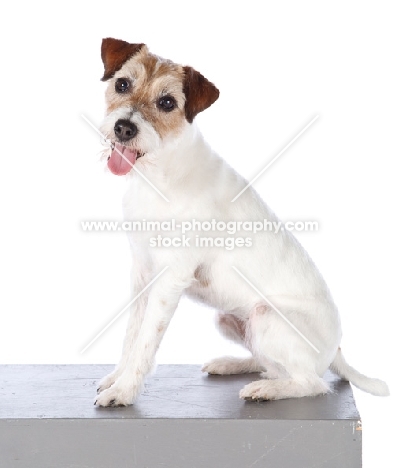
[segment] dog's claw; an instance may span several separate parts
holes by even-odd
[[[268,401],[267,399],[261,398],[245,397],[246,398],[239,397],[242,399],[247,402],[253,402],[262,403]]]
[[[125,407],[126,405],[122,403],[117,403],[116,399],[113,399],[109,401],[108,406],[111,407]]]

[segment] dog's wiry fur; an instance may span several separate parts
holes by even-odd
[[[251,352],[251,358],[243,359],[226,357],[215,359],[203,367],[203,371],[213,374],[262,372],[262,378],[244,387],[239,395],[246,399],[276,399],[317,395],[330,391],[322,376],[328,367],[364,390],[377,395],[386,395],[390,392],[384,382],[363,376],[346,364],[340,351],[341,328],[337,310],[326,284],[312,261],[291,233],[282,229],[276,234],[270,231],[258,233],[239,233],[253,238],[252,247],[231,250],[204,247],[150,248],[149,242],[152,232],[134,232],[129,236],[133,260],[132,293],[135,297],[164,267],[169,267],[132,306],[121,359],[115,370],[101,381],[96,402],[97,406],[132,405],[142,389],[144,378],[153,366],[155,354],[182,293],[218,309],[217,326],[224,336],[245,346]],[[108,84],[106,95],[107,113],[101,128],[105,136],[115,143],[119,141],[114,131],[115,124],[121,119],[131,122],[139,129],[135,136],[123,144],[140,155],[134,165],[170,200],[168,204],[132,167],[126,176],[130,182],[123,204],[125,219],[130,220],[164,220],[175,219],[179,222],[192,219],[226,221],[278,221],[274,215],[251,187],[232,204],[231,200],[246,186],[246,181],[233,171],[206,143],[194,123],[195,115],[209,107],[219,96],[217,88],[191,67],[184,67],[151,54],[144,44],[131,44],[113,39],[103,39],[102,56],[105,68],[104,79]],[[320,352],[318,353],[300,336],[232,269],[235,265]],[[177,105],[169,112],[161,110],[157,104],[162,96],[171,96]],[[130,88],[124,93],[116,92],[115,83],[120,78],[129,80]],[[163,236],[180,234],[161,232]]]

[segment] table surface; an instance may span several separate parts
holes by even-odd
[[[227,376],[209,376],[201,372],[198,365],[160,365],[154,374],[147,379],[144,391],[133,406],[117,408],[99,408],[93,405],[98,382],[104,376],[113,370],[114,366],[108,365],[0,365],[0,420],[31,419],[152,419],[156,418],[185,419],[290,420],[356,420],[360,419],[349,383],[341,380],[330,372],[325,375],[325,379],[330,382],[332,393],[316,397],[260,402],[246,402],[238,398],[239,390],[246,384],[259,378],[258,374]]]

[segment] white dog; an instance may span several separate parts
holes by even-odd
[[[156,241],[152,242],[152,232],[141,231],[131,232],[130,239],[133,261],[132,291],[137,300],[133,303],[121,360],[115,370],[101,381],[95,404],[102,406],[132,405],[142,388],[144,379],[153,366],[156,352],[183,293],[218,309],[217,326],[224,336],[245,346],[251,353],[251,358],[241,359],[227,357],[215,359],[202,368],[210,374],[262,373],[262,379],[246,385],[239,394],[244,399],[278,399],[318,395],[330,391],[322,376],[328,368],[360,388],[375,395],[389,395],[385,382],[363,376],[346,363],[340,350],[341,330],[337,309],[326,285],[315,265],[291,233],[286,230],[251,232],[246,229],[247,223],[279,221],[250,186],[236,201],[232,201],[247,183],[216,154],[204,140],[193,121],[195,116],[216,101],[220,93],[214,85],[191,67],[185,67],[151,54],[144,44],[132,44],[109,37],[102,42],[102,57],[105,69],[103,80],[109,82],[106,93],[107,113],[101,130],[112,143],[112,150],[107,155],[110,172],[128,177],[130,184],[124,199],[124,219],[161,222],[176,219],[176,229],[170,232],[163,228],[154,234]],[[192,221],[239,222],[238,240],[232,239],[234,248],[223,242],[223,232],[211,231],[211,243],[199,243],[201,232],[188,233],[189,240],[176,247],[182,237],[181,224]],[[159,237],[170,239],[171,247],[158,246]]]

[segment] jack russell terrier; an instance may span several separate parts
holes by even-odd
[[[347,364],[340,350],[341,328],[338,312],[328,288],[317,268],[300,244],[288,230],[252,232],[246,229],[246,223],[264,222],[279,223],[277,218],[251,186],[233,202],[248,183],[230,167],[207,144],[194,122],[196,115],[211,106],[219,97],[219,90],[200,73],[191,67],[177,64],[152,54],[144,44],[132,44],[108,37],[102,41],[102,58],[105,70],[102,80],[108,82],[106,93],[107,112],[100,130],[112,144],[106,155],[108,167],[113,174],[126,176],[130,183],[123,202],[125,220],[145,220],[161,223],[174,218],[178,223],[173,231],[159,230],[157,235],[171,239],[167,246],[152,244],[152,233],[139,230],[131,232],[129,237],[133,259],[132,293],[135,300],[132,305],[121,359],[115,370],[100,382],[95,404],[101,406],[120,406],[133,404],[141,391],[145,377],[152,370],[157,349],[183,294],[217,309],[217,327],[223,335],[247,348],[252,355],[248,358],[221,357],[205,364],[202,370],[210,374],[235,374],[259,372],[262,378],[247,385],[240,392],[240,397],[247,400],[271,400],[319,395],[329,392],[329,387],[322,377],[328,368],[361,389],[376,395],[389,395],[389,389],[383,381],[366,377]],[[218,223],[237,222],[241,229],[233,249],[225,248],[217,241],[223,233],[216,230],[212,233],[214,244],[198,244],[199,234],[193,233],[191,242],[176,246],[175,240],[181,233],[180,223],[191,222],[201,223],[214,220]]]

